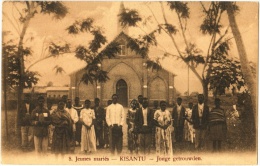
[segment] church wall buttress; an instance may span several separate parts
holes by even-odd
[[[70,83],[69,98],[73,100],[74,100],[74,99],[76,96],[75,97],[76,93],[75,95],[76,87],[76,80],[75,73],[71,75],[70,78]]]
[[[142,65],[143,67],[142,72],[143,70],[142,74],[143,72],[143,77],[142,78],[143,82],[142,87],[143,91],[142,95],[145,97],[148,97],[148,74],[147,65],[145,61],[144,60]]]
[[[169,86],[168,88],[169,90],[169,105],[172,105],[174,100],[175,100],[175,96],[173,95],[175,95],[174,90],[175,89],[174,86],[174,75],[170,73],[169,74],[169,84],[168,82]]]

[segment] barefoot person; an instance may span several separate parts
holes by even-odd
[[[122,127],[124,123],[124,109],[122,105],[118,103],[118,95],[114,94],[112,96],[112,104],[108,106],[106,114],[106,121],[108,125],[110,128],[110,132],[112,140],[111,141],[112,144],[111,149],[111,153],[114,154],[117,149],[117,154],[119,154],[122,152],[123,134]]]
[[[75,134],[76,146],[80,146],[81,140],[81,136],[82,124],[78,121],[76,124],[76,130]],[[75,105],[74,103],[73,108],[77,111],[78,115],[78,117],[80,117],[80,113],[83,108],[83,107],[80,103],[80,99],[79,97],[75,97]]]
[[[182,142],[183,140],[183,134],[185,118],[185,111],[186,111],[184,107],[182,105],[182,98],[178,97],[177,100],[177,105],[174,107],[172,112],[173,124],[175,135],[175,140],[178,142]]]
[[[64,109],[70,114],[72,121],[73,134],[72,137],[71,142],[71,146],[70,150],[73,154],[75,150],[76,140],[75,142],[76,128],[76,123],[77,123],[79,119],[77,111],[72,107],[72,103],[71,99],[67,99],[67,102],[66,107],[68,108]]]
[[[96,151],[96,137],[94,125],[96,119],[94,110],[90,108],[91,103],[90,100],[85,100],[85,108],[81,110],[80,117],[80,121],[82,124],[81,142],[81,151],[87,153],[91,153]]]
[[[31,124],[31,115],[32,111],[35,107],[33,103],[31,101],[31,97],[27,95],[28,96],[25,96],[24,104],[23,105],[19,115],[20,117],[21,132],[22,144],[21,146],[23,151],[29,151],[33,150],[34,143],[33,139],[34,139],[33,131],[33,127]]]
[[[105,112],[104,108],[100,106],[100,100],[99,98],[95,98],[94,102],[95,102],[94,110],[96,119],[95,128],[96,137],[98,145],[97,148],[99,149],[103,149],[105,144],[104,139],[104,134],[105,118]]]
[[[155,112],[154,115],[154,122],[156,126],[156,154],[167,155],[172,155],[172,142],[170,124],[171,126],[171,118],[172,120],[171,114],[166,108],[166,103],[165,101],[161,101],[160,104],[160,109]]]
[[[221,102],[219,98],[216,98],[215,101],[215,108],[213,108],[209,114],[209,136],[210,138],[213,142],[213,152],[216,151],[220,151],[221,149],[221,143],[226,137],[227,127],[225,115],[225,111],[220,106]]]
[[[148,100],[147,98],[143,98],[143,100],[142,107],[137,110],[135,120],[135,124],[137,131],[139,139],[139,143],[140,151],[141,154],[150,154],[151,141],[153,124],[153,111],[149,108],[148,107]]]
[[[128,150],[129,150],[131,154],[135,151],[137,154],[137,142],[138,136],[136,132],[134,131],[135,125],[135,117],[138,105],[138,103],[136,99],[133,99],[130,104],[131,108],[128,110],[126,119],[128,127],[127,130],[128,146]]]
[[[31,116],[32,122],[33,127],[34,125],[33,133],[34,131],[34,141],[36,154],[45,154],[47,153],[48,145],[48,126],[50,125],[51,121],[50,114],[48,110],[44,107],[44,101],[45,101],[43,96],[39,96],[38,99],[38,105],[32,112]]]
[[[192,116],[191,118],[193,123],[193,127],[195,130],[195,149],[202,149],[204,148],[205,136],[208,123],[209,112],[209,108],[204,102],[204,96],[203,94],[199,94],[198,97],[198,104],[194,105],[194,106],[192,110]]]
[[[112,143],[111,142],[112,138],[110,138],[109,130],[109,126],[108,126],[106,121],[105,120],[104,133],[104,140],[105,146],[106,148],[110,148]],[[112,100],[108,100],[107,103],[107,107],[105,107],[104,111],[105,109],[105,118],[106,116],[107,108],[111,103],[112,105]]]
[[[52,150],[55,154],[57,158],[60,153],[64,158],[64,155],[70,152],[70,142],[73,134],[72,123],[73,125],[70,114],[64,109],[65,105],[64,101],[60,100],[58,104],[57,110],[54,111],[51,116],[52,125],[55,126],[53,137]]]

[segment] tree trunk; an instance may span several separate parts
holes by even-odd
[[[203,79],[202,86],[203,84],[203,88],[204,102],[207,106],[208,104],[208,83],[204,80]]]
[[[17,88],[17,109],[16,126],[16,132],[17,142],[19,146],[21,142],[21,134],[20,117],[20,112],[22,104],[23,96],[24,82],[24,78],[25,68],[24,63],[23,46],[23,42],[25,34],[29,25],[31,19],[33,15],[31,13],[27,15],[26,20],[24,23],[21,34],[20,35],[20,39],[19,39],[17,55],[19,59],[20,65],[19,76],[20,74],[19,85]]]
[[[227,3],[227,12],[229,21],[236,43],[240,59],[242,72],[246,83],[249,89],[251,96],[252,101],[252,105],[253,109],[252,109],[254,117],[255,123],[257,125],[257,102],[257,97],[256,82],[254,78],[249,65],[247,56],[246,52],[241,35],[237,25],[234,13],[232,6],[232,3],[228,2]],[[257,130],[257,126],[256,127],[255,125],[256,128]]]

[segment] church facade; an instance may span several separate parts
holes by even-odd
[[[81,82],[82,75],[84,74],[84,69],[79,70],[75,72],[70,75],[70,90],[69,97],[73,99],[78,96],[82,102],[87,99],[93,101],[95,97],[100,98],[102,105],[106,105],[107,101],[110,100],[113,94],[118,94],[119,98],[119,103],[128,108],[132,99],[137,99],[138,95],[142,95],[148,98],[150,105],[156,100],[160,101],[165,100],[171,105],[174,98],[175,91],[174,84],[174,80],[175,74],[170,73],[163,69],[158,70],[147,69],[146,63],[147,59],[145,59],[138,55],[129,48],[126,47],[128,41],[130,37],[126,34],[128,29],[123,29],[119,27],[120,32],[115,38],[112,42],[116,42],[120,43],[121,50],[119,54],[115,57],[111,59],[104,59],[100,65],[102,69],[108,72],[109,79],[106,83],[89,84],[87,85],[83,82]],[[120,10],[124,10],[122,4]]]

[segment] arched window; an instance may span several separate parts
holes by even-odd
[[[126,46],[124,45],[120,45],[120,50],[119,55],[121,56],[125,56],[126,54]]]

